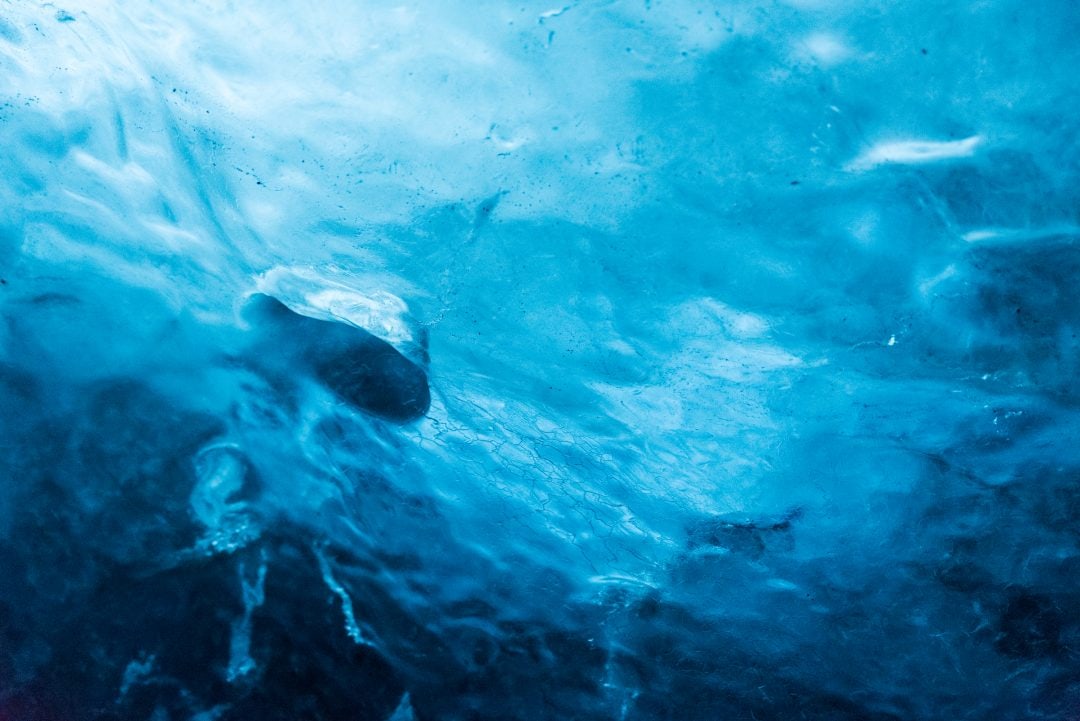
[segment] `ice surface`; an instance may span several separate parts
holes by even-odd
[[[0,719],[417,719],[1068,719],[1080,717],[1080,344],[1080,137],[1074,125],[1080,15],[1070,2],[653,1],[332,3],[84,2],[74,6],[0,0],[0,694]]]

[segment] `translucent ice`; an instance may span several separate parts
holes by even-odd
[[[1080,303],[1080,143],[1074,126],[1080,16],[1070,2],[930,2],[614,0],[604,2],[212,3],[88,1],[65,7],[29,0],[0,3],[0,621],[0,719],[271,719],[521,719],[1073,719],[1080,708],[1080,416]]]

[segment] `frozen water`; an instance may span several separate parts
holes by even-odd
[[[627,719],[1080,719],[1080,339],[1080,136],[1074,126],[1080,14],[1069,2],[926,2],[621,0],[587,3],[329,3],[85,2],[73,6],[0,0],[0,654],[0,719],[75,721],[82,719]]]

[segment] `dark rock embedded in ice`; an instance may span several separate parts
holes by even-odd
[[[265,719],[269,721],[303,718],[328,721],[344,718],[382,720],[388,718],[405,692],[402,683],[386,659],[370,645],[357,642],[345,632],[341,604],[319,574],[319,565],[312,551],[286,533],[270,539],[261,550],[269,560],[265,580],[265,600],[252,611],[250,651],[254,665],[251,675],[236,684],[239,696],[226,717],[232,719]]]
[[[976,159],[925,171],[935,191],[944,201],[956,222],[964,226],[1022,227],[1052,222],[1055,214],[1067,207],[1068,197],[1055,187],[1054,183],[1030,153],[1007,149],[987,151],[984,159]]]
[[[712,547],[743,554],[751,558],[758,558],[768,550],[789,550],[793,542],[791,535],[792,522],[800,517],[801,509],[794,509],[781,517],[756,521],[743,518],[711,518],[699,521],[690,525],[687,530],[687,545],[691,550],[701,547]]]
[[[1044,596],[1024,592],[1014,595],[1009,601],[1001,616],[999,624],[999,635],[995,645],[1005,655],[1030,659],[1053,656],[1061,651],[1059,640],[1063,624],[1061,613],[1056,607],[1052,600]]]
[[[1076,330],[1080,325],[1080,307],[1075,301],[1075,287],[1080,268],[1079,238],[1074,232],[1061,234],[1052,233],[1020,242],[1005,240],[976,243],[967,252],[967,270],[952,281],[955,285],[942,298],[942,321],[953,327],[958,315],[967,318],[970,337],[967,347],[976,366],[993,372],[1006,367],[1021,383],[1052,399],[1076,402],[1079,388],[1074,381],[1080,369],[1080,340]]]
[[[798,677],[789,676],[789,670],[770,664],[757,650],[741,642],[736,631],[696,614],[693,609],[650,592],[641,602],[627,604],[625,615],[615,612],[604,623],[620,631],[620,653],[613,666],[618,670],[615,677],[635,690],[631,711],[624,717],[631,720],[678,719],[682,721],[711,721],[715,719],[777,720],[826,719],[830,721],[898,721],[898,717],[888,710],[876,709]]]
[[[373,647],[356,643],[345,631],[336,593],[324,583],[305,532],[287,523],[277,522],[273,537],[256,539],[228,554],[192,552],[202,521],[213,518],[218,508],[255,500],[261,489],[245,456],[230,446],[205,444],[221,437],[223,423],[134,379],[117,378],[78,388],[69,406],[43,409],[28,433],[35,437],[34,453],[19,465],[20,483],[12,531],[0,540],[0,717],[25,721],[149,719],[175,721],[194,718],[240,719],[385,720],[397,706],[405,690],[391,666]],[[0,374],[0,395],[23,400],[40,396],[20,374]],[[203,500],[204,512],[192,514],[193,491],[208,473],[221,497]]]
[[[255,294],[245,310],[247,316],[269,335],[262,341],[267,351],[294,358],[311,369],[314,375],[340,397],[360,409],[392,421],[403,422],[414,420],[425,414],[430,406],[430,393],[426,373],[387,342],[360,328],[345,324],[308,317],[295,312],[278,300],[263,294]]]
[[[181,407],[139,381],[121,378],[102,381],[84,390],[86,399],[71,418],[54,419],[48,430],[57,444],[50,471],[37,493],[52,502],[41,506],[42,517],[24,512],[19,523],[38,523],[40,527],[26,530],[43,539],[56,535],[58,544],[71,542],[60,537],[64,534],[80,539],[80,544],[115,562],[147,564],[160,561],[191,544],[197,531],[189,512],[189,497],[196,481],[191,459],[200,446],[223,431],[223,423],[211,416]]]
[[[109,583],[99,584],[51,618],[47,627],[36,621],[48,661],[30,683],[5,690],[5,708],[26,708],[25,719],[183,719],[196,718],[330,721],[345,718],[361,721],[384,721],[395,709],[405,689],[387,661],[371,646],[357,644],[344,633],[332,591],[320,580],[313,555],[281,535],[239,555],[192,558],[174,568],[148,575],[112,568]],[[245,571],[264,574],[261,598],[246,611],[241,579]],[[241,674],[229,674],[243,646],[252,663]],[[247,625],[237,622],[250,613]]]

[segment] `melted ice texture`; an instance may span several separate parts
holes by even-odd
[[[326,3],[88,2],[68,6],[0,1],[0,343],[5,372],[0,525],[8,552],[32,569],[36,552],[15,550],[49,523],[24,519],[34,481],[47,475],[88,518],[112,497],[75,461],[56,461],[36,423],[58,418],[117,457],[146,439],[113,444],[92,436],[155,423],[178,407],[219,422],[177,446],[195,480],[170,512],[159,499],[132,511],[195,523],[191,541],[108,543],[109,561],[175,570],[201,554],[230,565],[228,684],[258,674],[258,610],[274,592],[274,554],[257,545],[281,522],[295,529],[344,641],[379,651],[399,676],[386,718],[900,718],[1070,718],[1080,710],[1080,385],[1080,146],[1075,124],[1080,17],[1070,3],[970,2],[667,1]],[[297,312],[361,326],[428,366],[433,404],[424,419],[398,427],[345,407],[318,384],[246,355],[241,305],[254,292],[274,293]],[[157,401],[123,402],[104,424],[83,398],[120,377],[150,386]],[[48,641],[22,643],[0,667],[9,686],[49,669]],[[165,663],[148,649],[120,668],[124,698]],[[511,652],[526,628],[545,628],[541,652]],[[59,587],[26,570],[25,591],[43,599]],[[44,600],[24,623],[32,630],[54,606]],[[417,627],[440,641],[427,649],[404,629]],[[432,682],[447,668],[473,685]]]

